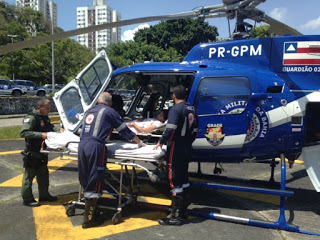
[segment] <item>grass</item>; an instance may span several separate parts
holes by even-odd
[[[20,135],[21,126],[17,126],[13,127],[10,127],[0,128],[0,140],[15,139],[21,138]]]

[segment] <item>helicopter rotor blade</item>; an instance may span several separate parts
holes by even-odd
[[[302,33],[301,33],[295,29],[294,29],[287,25],[267,15],[265,15],[265,22],[270,25],[270,31],[278,35],[283,35],[287,34],[296,35],[302,35]]]
[[[91,26],[83,28],[72,30],[65,32],[39,37],[33,39],[10,44],[0,47],[0,56],[14,51],[20,50],[40,44],[48,43],[48,42],[60,40],[74,36],[102,30],[107,29],[124,26],[142,23],[147,22],[159,21],[164,20],[172,20],[190,18],[201,17],[205,17],[201,10],[193,11],[176,14],[145,17],[126,20],[98,25]]]
[[[196,8],[192,11],[169,15],[152,16],[132,19],[125,20],[97,25],[77,29],[46,36],[38,37],[32,39],[6,45],[0,47],[0,56],[15,51],[20,50],[40,44],[48,43],[48,42],[60,40],[71,37],[97,31],[124,26],[148,22],[169,20],[173,20],[199,17],[200,18],[210,18],[227,17],[228,19],[232,19],[236,17],[239,17],[243,19],[248,18],[259,22],[264,21],[270,25],[270,30],[276,34],[281,35],[286,34],[301,35],[301,33],[285,24],[278,21],[265,14],[264,12],[254,7],[267,0],[223,0],[223,4]]]

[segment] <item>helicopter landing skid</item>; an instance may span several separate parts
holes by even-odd
[[[286,221],[285,214],[285,197],[291,197],[295,194],[291,191],[286,191],[286,166],[284,153],[280,154],[281,162],[281,181],[280,190],[267,189],[263,188],[257,188],[237,186],[226,185],[209,183],[197,182],[191,182],[191,186],[229,190],[247,192],[281,196],[280,197],[280,208],[279,217],[277,222],[273,222],[254,220],[247,218],[242,218],[228,215],[218,214],[213,212],[207,213],[197,212],[189,210],[188,215],[193,216],[223,221],[243,224],[252,226],[283,230],[305,234],[311,235],[320,236],[320,233],[311,232],[307,231],[300,230],[298,226],[291,225]]]

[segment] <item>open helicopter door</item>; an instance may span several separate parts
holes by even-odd
[[[89,64],[86,68],[79,73],[76,78],[71,81],[61,90],[55,94],[53,99],[55,103],[61,119],[64,128],[74,133],[80,126],[84,115],[89,108],[96,104],[98,98],[100,93],[103,92],[110,80],[112,73],[112,66],[104,49],[97,54],[97,55]]]
[[[312,146],[304,147],[303,146],[302,153],[299,158],[300,160],[304,161],[304,164],[309,177],[313,185],[317,192],[320,192],[320,164],[319,159],[320,149],[320,145],[316,145]]]
[[[228,158],[232,156],[231,161],[237,161],[240,159],[234,159],[235,154],[241,157],[241,152],[248,136],[248,132],[250,132],[250,126],[255,106],[255,99],[257,99],[257,95],[251,95],[250,83],[248,77],[238,76],[224,76],[222,77],[205,77],[201,79],[195,97],[195,104],[199,119],[199,130],[198,137],[193,145],[195,152],[195,157],[210,159]],[[207,149],[207,154],[203,154]]]

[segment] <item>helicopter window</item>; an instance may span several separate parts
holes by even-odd
[[[81,99],[76,89],[72,87],[65,92],[63,94],[61,97],[61,103],[64,111],[66,115],[68,121],[72,124],[74,124],[78,122],[79,121],[78,116],[78,115],[83,113],[84,111],[81,103]]]
[[[104,66],[106,65],[105,60],[100,59],[90,68],[89,68],[81,78],[79,84],[84,100],[86,104],[90,104],[97,94],[103,83],[107,78],[109,74],[109,69]]]
[[[292,125],[302,125],[302,119],[304,118],[300,117],[292,117],[291,120]]]
[[[152,83],[154,84],[149,84],[145,87],[136,107],[136,112],[141,113],[145,119],[146,118],[147,118],[156,116],[158,112],[159,112],[161,107],[161,103],[163,102],[163,97],[165,93],[165,89],[163,85],[158,83]]]
[[[214,77],[210,78],[206,78],[202,79],[198,88],[195,104],[197,109],[198,115],[217,115],[234,114],[238,114],[242,113],[245,109],[249,100],[250,92],[249,80],[244,77],[225,77],[217,78]]]
[[[283,86],[270,86],[268,87],[266,92],[269,93],[282,93],[283,89]]]
[[[129,111],[132,102],[137,92],[140,88],[136,79],[134,76],[126,74],[122,74],[124,75],[119,75],[112,79],[111,82],[105,91],[106,91],[113,95],[120,95],[124,102],[123,109],[125,112]]]

